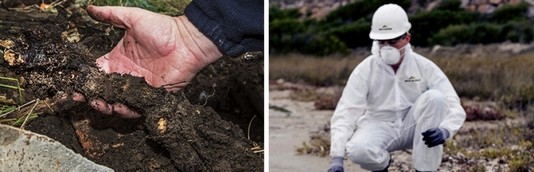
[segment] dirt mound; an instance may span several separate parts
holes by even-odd
[[[52,137],[68,147],[98,163],[122,171],[263,171],[263,154],[259,150],[263,145],[263,55],[253,54],[241,59],[222,58],[202,71],[184,91],[172,94],[162,89],[156,89],[146,84],[143,78],[100,73],[93,62],[104,52],[108,52],[118,41],[123,31],[113,29],[108,25],[89,20],[84,10],[67,8],[58,8],[58,13],[25,13],[0,10],[0,25],[5,30],[0,33],[0,40],[9,42],[11,46],[3,46],[5,60],[1,65],[6,74],[20,76],[24,80],[22,87],[26,89],[27,98],[37,98],[42,99],[68,95],[76,91],[84,93],[88,99],[101,98],[111,103],[120,102],[141,113],[142,119],[129,120],[100,115],[83,104],[65,102],[54,104],[55,112],[43,115],[30,122],[28,128],[33,131]]]

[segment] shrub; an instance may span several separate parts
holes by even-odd
[[[407,10],[411,5],[412,1],[408,0],[397,1],[389,0],[360,0],[334,10],[326,16],[324,20],[302,20],[303,16],[297,9],[287,10],[282,10],[276,7],[270,7],[269,12],[271,53],[301,52],[306,54],[325,55],[341,52],[346,52],[348,48],[369,47],[370,41],[367,36],[370,30],[372,16],[375,10],[380,6],[387,3],[396,3]],[[430,46],[435,44],[454,45],[462,43],[479,44],[486,44],[506,41],[528,43],[534,40],[534,25],[527,19],[528,3],[523,3],[516,5],[505,5],[495,10],[493,14],[481,14],[465,11],[460,8],[461,0],[443,0],[434,10],[416,13],[409,16],[412,25],[411,32],[412,36],[411,43],[418,46]],[[429,3],[429,0],[418,0],[417,3],[424,4]]]
[[[300,14],[298,10],[297,9],[293,9],[283,10],[277,7],[273,6],[272,5],[269,9],[269,20],[270,22],[277,19],[296,19],[300,17]]]
[[[340,39],[340,41],[344,42],[348,48],[352,48],[369,46],[369,45],[371,41],[368,36],[368,35],[370,31],[371,23],[364,20],[359,20],[359,21],[339,26],[340,27],[333,28],[330,30],[328,32],[336,36]]]
[[[330,34],[318,34],[310,37],[305,43],[302,48],[298,48],[297,50],[302,50],[301,53],[305,54],[318,55],[323,56],[336,53],[347,53],[348,51],[347,47],[344,42],[342,42],[339,38],[334,35]]]
[[[473,44],[502,42],[503,40],[500,36],[500,26],[490,23],[474,23],[476,24],[462,25],[451,25],[446,28],[441,30],[434,35],[429,39],[429,43],[432,44],[451,45],[455,45],[461,43],[469,43]]]
[[[451,25],[458,25],[462,24],[471,23],[478,19],[478,14],[469,12],[456,12],[452,11],[434,10],[436,11],[422,12],[411,16],[409,20],[412,24],[412,40],[411,42],[415,45],[421,46],[425,46],[429,45],[429,38],[431,38],[433,34],[437,33],[438,31]]]
[[[306,30],[306,28],[303,23],[295,19],[277,19],[270,22],[269,32],[270,32],[269,40],[270,42],[270,50],[274,52],[285,53],[293,51],[294,47],[299,45],[302,40],[300,35]]]
[[[532,23],[527,20],[513,20],[515,21],[510,21],[503,25],[500,33],[500,37],[504,39],[504,41],[509,41],[513,42],[526,43],[533,41],[533,36],[534,28],[532,24]]]
[[[496,22],[500,22],[502,23],[513,20],[527,20],[527,14],[529,6],[529,4],[525,2],[523,2],[519,4],[508,4],[504,5],[501,7],[496,9],[491,16],[491,21]]]

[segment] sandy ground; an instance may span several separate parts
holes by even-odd
[[[316,131],[323,126],[329,121],[333,113],[330,109],[321,111],[315,109],[313,102],[306,102],[294,101],[289,98],[290,90],[277,91],[271,89],[269,97],[269,132],[269,170],[276,172],[281,171],[304,172],[327,171],[330,164],[330,156],[321,157],[309,155],[297,155],[296,149],[303,146],[303,142],[310,141],[310,131]],[[465,122],[461,130],[496,128],[505,125],[512,125],[512,123],[524,123],[524,119],[520,119],[497,121],[485,121]],[[394,158],[394,162],[389,169],[391,171],[407,171],[412,170],[411,157],[410,151],[397,151],[392,153],[392,157]],[[449,162],[441,164],[439,171],[466,171],[459,166]],[[346,159],[344,165],[346,171],[356,172],[367,171]],[[496,162],[490,160],[482,162],[490,171],[501,171],[499,170],[490,170],[496,168]],[[285,109],[290,112],[284,112]]]
[[[329,121],[334,111],[320,111],[314,110],[313,102],[302,102],[292,101],[288,98],[290,90],[284,91],[270,91],[269,100],[269,105],[272,106],[282,107],[291,112],[290,114],[272,109],[269,110],[270,123],[269,130],[269,171],[277,172],[279,171],[290,172],[306,172],[327,171],[330,164],[330,156],[320,157],[308,155],[297,155],[296,148],[302,146],[303,142],[309,141],[309,132],[317,130],[321,126],[325,125],[325,121]],[[350,171],[354,172],[365,171],[349,161],[345,159],[345,171]]]

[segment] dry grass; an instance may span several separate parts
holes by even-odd
[[[269,60],[270,79],[279,79],[281,78],[293,82],[303,82],[308,84],[324,86],[325,85],[334,85],[339,84],[344,85],[355,66],[361,62],[363,58],[356,56],[350,56],[342,57],[338,56],[320,57],[322,58],[317,57],[295,54],[280,56],[271,56]]]
[[[505,95],[517,96],[521,93],[527,91],[534,83],[534,68],[531,67],[534,65],[534,53],[529,53],[521,55],[508,57],[478,57],[474,58],[468,57],[440,58],[431,57],[429,58],[442,68],[453,84],[458,93],[466,97],[496,98],[500,98]]]
[[[453,57],[435,57],[431,55],[426,56],[431,60],[434,61],[446,74],[458,93],[461,97],[490,100],[496,100],[501,102],[505,102],[510,105],[518,105],[523,106],[530,103],[534,98],[534,66],[534,52],[513,56],[482,56],[474,57],[466,55],[460,55]],[[355,55],[343,57],[322,57],[322,58],[291,54],[293,55],[275,56],[270,57],[270,79],[273,80],[281,78],[293,82],[300,82],[319,86],[332,85],[344,85],[350,74],[356,65],[360,63],[366,56],[359,56]]]

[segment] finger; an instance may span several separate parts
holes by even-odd
[[[94,19],[101,22],[109,23],[117,27],[122,28],[127,28],[127,27],[124,22],[125,18],[125,16],[121,13],[125,12],[118,12],[119,11],[124,11],[124,9],[121,9],[126,7],[101,7],[90,5],[87,8],[88,14]],[[120,13],[122,14],[121,15],[117,15]]]
[[[437,133],[433,133],[429,136],[428,136],[431,140],[435,140],[439,138],[440,138],[440,137],[439,133],[435,132]]]
[[[102,100],[96,99],[92,101],[91,100],[90,106],[94,109],[100,112],[105,114],[110,115],[113,113],[113,106],[110,105],[104,101]]]
[[[188,82],[180,82],[178,83],[162,85],[161,87],[162,87],[168,91],[172,93],[172,92],[176,92],[185,88],[188,84]],[[158,84],[155,84],[149,80],[147,80],[148,83],[153,86],[158,87]]]
[[[90,5],[87,9],[89,15],[95,20],[103,22],[110,23],[115,26],[121,28],[127,28],[125,29],[131,28],[132,23],[138,18],[146,15],[149,11],[138,8],[126,7],[119,7],[103,6],[101,7]]]
[[[423,133],[424,136],[428,136],[434,134],[436,131],[432,129],[430,129],[424,132]]]
[[[421,134],[425,137],[427,137],[430,133],[430,131],[426,131]]]
[[[74,92],[72,95],[72,99],[73,101],[82,102],[86,102],[85,96],[82,94],[78,92]]]
[[[119,117],[124,118],[137,118],[142,117],[137,112],[132,110],[126,106],[120,103],[115,103],[113,106],[113,110]]]

